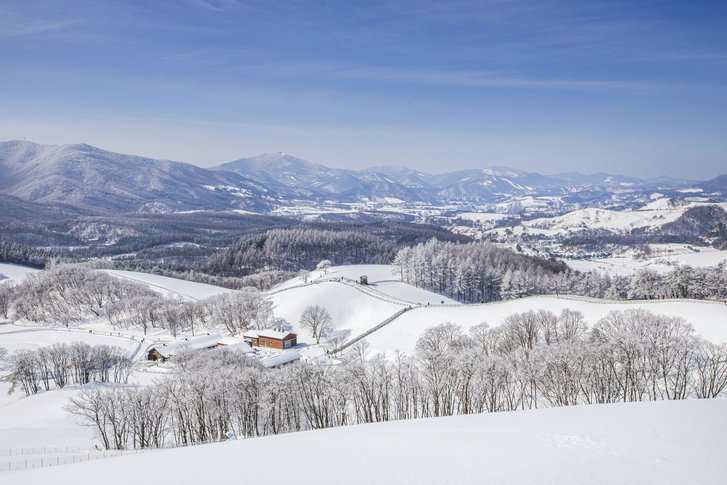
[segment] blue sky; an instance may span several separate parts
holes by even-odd
[[[0,3],[0,140],[25,138],[41,143],[88,143],[118,151],[209,165],[263,152],[283,151],[329,165],[354,168],[392,164],[434,172],[502,164],[543,173],[608,171],[640,176],[663,175],[704,179],[727,171],[727,2],[673,1],[404,1],[236,1],[232,0],[124,1],[8,1]]]

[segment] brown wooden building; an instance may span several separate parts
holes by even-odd
[[[157,344],[147,350],[147,359],[154,361],[165,361],[172,357],[184,349],[197,350],[215,348],[222,337],[218,334],[206,334],[193,337],[182,338],[171,342]]]
[[[247,332],[243,335],[243,339],[247,341],[251,346],[255,347],[281,349],[282,350],[291,348],[297,346],[297,336],[295,333],[287,332],[281,332],[267,329],[265,330],[252,330]]]

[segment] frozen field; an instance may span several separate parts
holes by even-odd
[[[727,400],[691,400],[581,406],[381,423],[298,433],[146,453],[79,464],[3,474],[3,481],[8,484],[51,483],[59,485],[75,485],[80,482],[124,485],[145,482],[161,474],[166,482],[178,484],[214,483],[219,484],[257,483],[311,485],[345,483],[350,485],[389,484],[473,484],[477,483],[578,485],[583,484],[722,484],[727,473],[722,442],[727,430]],[[284,461],[284,466],[251,466],[270,462],[271,457]]]

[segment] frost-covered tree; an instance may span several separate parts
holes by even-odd
[[[330,269],[332,265],[331,261],[327,259],[324,259],[317,264],[316,269],[316,270],[320,271],[324,274],[327,274]]]
[[[320,343],[320,340],[333,330],[333,321],[328,311],[323,307],[319,305],[309,305],[303,311],[300,318],[300,326],[310,331],[312,338],[315,338],[316,343]]]

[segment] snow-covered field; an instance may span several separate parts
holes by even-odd
[[[433,304],[442,302],[456,304],[454,300],[423,289],[418,288],[400,281],[401,278],[396,266],[379,264],[377,265],[351,265],[333,266],[325,274],[321,271],[313,271],[308,274],[308,282],[337,281],[341,279],[345,280],[349,283],[358,282],[361,276],[367,276],[369,286],[359,287],[362,291],[369,291],[400,300],[402,304],[424,304],[428,303]],[[271,294],[297,286],[304,285],[304,281],[299,275],[277,286],[271,290]]]
[[[5,263],[0,263],[0,284],[11,282],[20,282],[30,274],[40,271],[29,267]]]
[[[467,329],[481,322],[486,322],[492,326],[500,325],[504,318],[515,313],[541,309],[559,313],[564,309],[568,309],[582,312],[589,324],[593,324],[612,310],[643,309],[659,314],[680,317],[693,324],[697,333],[707,339],[717,342],[727,342],[727,306],[719,303],[688,301],[663,301],[624,303],[593,301],[543,296],[483,304],[448,306],[435,306],[415,308],[367,337],[372,351],[391,354],[396,350],[408,353],[412,353],[419,337],[424,330],[433,326],[447,322],[455,323]]]
[[[40,347],[49,346],[55,343],[69,343],[80,341],[93,345],[103,344],[121,347],[131,353],[135,351],[138,346],[139,342],[127,338],[97,332],[90,333],[85,330],[74,329],[70,330],[61,329],[25,328],[12,325],[0,325],[0,347],[6,348],[10,354],[20,349],[36,349]]]
[[[300,316],[308,305],[319,305],[324,307],[331,315],[334,327],[341,330],[346,329],[351,331],[352,336],[358,335],[371,328],[401,309],[404,305],[376,298],[351,286],[335,282],[323,282],[276,293],[268,298],[272,302],[275,315],[288,321],[299,335],[299,342],[311,342],[309,332],[298,327]]]
[[[79,386],[72,386],[40,393],[26,398],[20,390],[9,396],[10,383],[1,382],[0,387],[0,453],[5,450],[29,447],[77,447],[88,450],[95,442],[93,430],[78,425],[63,409],[69,398],[79,392]],[[126,338],[76,330],[24,329],[11,325],[0,325],[0,346],[8,350],[8,358],[19,349],[35,349],[58,343],[70,343],[80,341],[93,345],[106,344],[120,347],[132,355],[141,347],[139,342]],[[0,360],[0,377],[6,372],[7,362]]]
[[[403,308],[420,304],[424,305],[405,314],[366,338],[372,351],[390,354],[397,350],[411,354],[421,333],[428,328],[446,322],[452,322],[467,328],[484,321],[497,326],[509,315],[525,311],[543,309],[559,313],[565,308],[582,312],[589,323],[594,323],[611,311],[641,308],[656,313],[683,318],[693,324],[697,333],[710,340],[717,342],[727,341],[727,306],[718,303],[687,301],[613,302],[573,298],[541,296],[484,304],[462,305],[440,295],[397,281],[394,267],[390,265],[350,265],[333,267],[325,274],[316,270],[310,273],[310,281],[318,283],[305,285],[299,276],[275,288],[268,298],[272,303],[276,317],[285,319],[299,336],[299,343],[313,343],[308,331],[299,327],[300,316],[308,305],[320,305],[327,309],[332,318],[334,327],[339,330],[349,330],[351,338],[361,335]],[[217,292],[233,291],[218,287],[140,273],[133,273],[134,278],[158,288],[163,287],[196,300]],[[355,280],[364,273],[372,284],[368,287],[334,281],[340,278]],[[125,275],[130,272],[117,272]]]
[[[15,400],[0,406],[0,450],[39,447],[76,447],[90,450],[98,441],[93,430],[81,425],[63,409],[68,403],[68,399],[78,394],[80,387],[75,385]]]
[[[166,296],[195,300],[202,299],[221,294],[233,292],[234,290],[217,286],[200,283],[174,278],[139,272],[119,270],[104,270],[109,274],[121,278],[146,284],[152,289]]]
[[[590,260],[574,260],[568,259],[564,260],[569,267],[581,271],[597,271],[614,275],[629,276],[641,269],[647,268],[663,274],[672,271],[677,265],[687,265],[697,268],[714,267],[727,259],[727,251],[706,247],[694,247],[682,244],[651,244],[652,255],[645,259],[636,259],[634,251],[622,255]]]
[[[726,203],[710,204],[696,202],[680,205],[672,202],[667,199],[658,199],[637,210],[625,210],[619,211],[589,207],[553,217],[542,217],[523,222],[510,229],[516,234],[528,233],[544,235],[550,237],[563,236],[585,230],[591,230],[602,229],[618,233],[627,233],[634,229],[655,228],[676,220],[688,209],[702,205],[717,205],[727,209]],[[492,234],[503,234],[505,229],[499,228],[491,231]]]
[[[179,484],[213,483],[222,485],[242,483],[295,484],[299,485],[343,483],[350,484],[473,484],[477,483],[578,485],[583,484],[723,484],[727,475],[727,462],[724,458],[723,438],[727,433],[727,401],[718,399],[581,406],[381,423],[298,433],[146,453],[60,467],[4,473],[2,483],[53,483],[59,485],[75,485],[80,482],[128,485],[162,477],[164,482]]]

